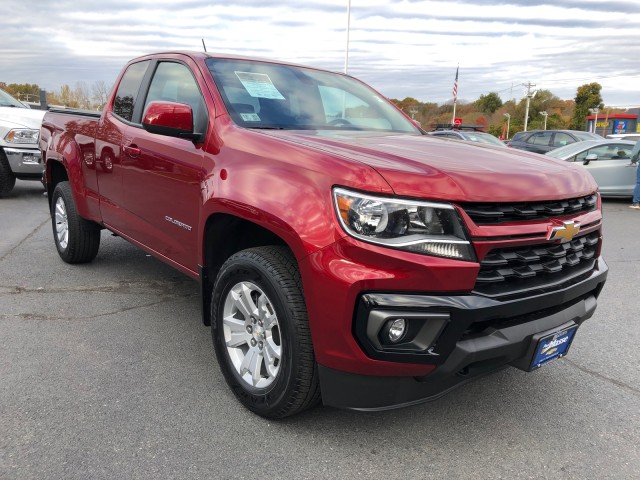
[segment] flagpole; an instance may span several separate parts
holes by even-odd
[[[454,82],[453,91],[453,97],[454,101],[453,106],[453,114],[452,118],[451,125],[454,125],[455,120],[456,116],[457,96],[458,79],[459,67],[459,63],[456,70],[456,74]]]
[[[347,74],[348,72],[349,49],[350,33],[350,18],[351,0],[348,0],[347,7],[347,17],[346,40],[345,58],[344,67],[344,73]]]

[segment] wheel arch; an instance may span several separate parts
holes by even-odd
[[[209,216],[205,224],[203,236],[203,251],[202,264],[200,268],[200,282],[202,305],[202,315],[203,323],[207,326],[211,324],[210,308],[213,283],[224,262],[231,256],[239,251],[254,247],[273,245],[281,245],[287,247],[295,255],[294,248],[281,236],[269,229],[254,222],[229,213],[215,213]]]
[[[64,165],[59,161],[51,159],[46,162],[46,174],[47,182],[46,180],[47,196],[49,206],[51,209],[52,196],[53,192],[58,184],[63,181],[69,181],[68,173]]]

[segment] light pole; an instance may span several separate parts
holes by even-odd
[[[540,114],[544,116],[544,126],[543,130],[546,130],[547,125],[547,121],[548,113],[545,111],[541,111]]]
[[[593,133],[596,133],[597,127],[597,121],[599,110],[598,108],[591,108],[590,107],[589,112],[595,115],[595,117],[593,127]]]
[[[507,141],[509,139],[510,121],[510,116],[512,116],[508,113],[504,113],[504,115],[507,119],[507,128],[506,137]]]

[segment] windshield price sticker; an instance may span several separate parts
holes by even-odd
[[[260,122],[260,118],[258,114],[254,113],[240,113],[242,120],[249,122]]]
[[[235,71],[234,72],[244,87],[251,96],[255,98],[275,99],[284,100],[285,98],[277,89],[267,74]]]

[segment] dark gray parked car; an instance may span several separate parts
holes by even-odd
[[[588,132],[568,130],[529,130],[531,131],[520,132],[515,134],[511,141],[506,144],[510,147],[520,149],[542,154],[563,146],[580,141],[589,140],[602,140],[602,137],[596,134]]]

